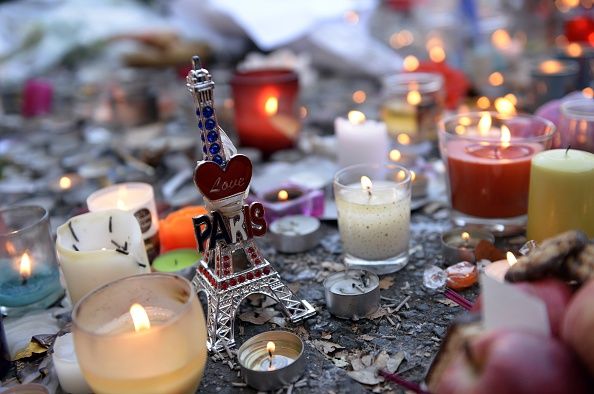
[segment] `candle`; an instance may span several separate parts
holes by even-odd
[[[532,66],[531,74],[532,80],[532,90],[531,94],[534,107],[538,107],[545,103],[555,99],[561,98],[575,89],[578,76],[579,67],[575,61],[571,60],[564,61],[552,59],[546,59]]]
[[[176,249],[196,249],[197,247],[192,218],[207,213],[207,210],[202,206],[188,206],[171,213],[164,219],[160,221],[159,232],[160,246],[161,252],[164,252]]]
[[[326,304],[329,311],[336,317],[348,319],[358,319],[372,314],[379,308],[380,300],[379,277],[371,272],[363,270],[349,270],[342,272],[336,273],[328,277],[324,282]]]
[[[590,86],[592,79],[592,62],[594,59],[594,49],[590,46],[586,46],[573,42],[562,48],[559,48],[557,57],[562,60],[568,60],[575,61],[578,66],[578,76],[577,83],[574,89],[583,89]]]
[[[35,309],[43,309],[59,300],[64,295],[64,290],[60,284],[59,271],[50,230],[48,214],[44,208],[35,206],[10,207],[0,210],[0,304],[8,315],[18,316]]]
[[[548,120],[528,115],[506,116],[498,114],[473,113],[453,116],[444,121],[444,129],[440,130],[440,145],[442,157],[447,165],[448,181],[453,223],[462,226],[469,223],[488,227],[501,234],[520,231],[524,226],[528,200],[528,189],[530,174],[530,161],[533,155],[549,147],[555,128]]]
[[[345,262],[349,267],[369,269],[378,274],[393,272],[403,267],[408,260],[408,250],[410,231],[410,172],[403,167],[390,164],[381,166],[359,165],[348,167],[338,172],[335,177],[334,188],[338,217],[339,230],[346,254]],[[387,179],[402,179],[399,183]],[[402,176],[396,175],[402,171]]]
[[[568,230],[583,230],[590,238],[594,237],[594,195],[592,186],[594,185],[594,154],[587,152],[570,149],[556,149],[540,153],[532,159],[528,214],[527,238],[539,242]]]
[[[443,233],[441,237],[442,251],[446,264],[454,264],[463,261],[467,261],[472,263],[476,261],[475,250],[481,240],[487,241],[491,243],[495,243],[495,237],[490,233],[486,231],[478,229],[461,228],[457,228]]]
[[[276,220],[270,224],[268,233],[272,243],[276,250],[283,253],[299,253],[304,252],[316,246],[319,242],[320,222],[317,218],[303,215],[290,215]]]
[[[269,190],[265,190],[255,193],[255,197],[248,196],[247,202],[261,201],[264,208],[264,213],[266,221],[270,223],[279,218],[290,215],[299,215],[299,214],[318,217],[322,215],[324,211],[324,192],[316,189],[309,189],[290,184],[284,184]]]
[[[411,170],[410,173],[411,173],[412,193],[411,191],[412,198],[424,198],[427,194],[428,182],[428,178],[422,173]]]
[[[83,374],[93,391],[99,393],[127,393],[131,394],[172,393],[194,393],[200,381],[207,358],[206,339],[206,327],[201,307],[191,283],[184,278],[170,274],[154,273],[133,276],[117,280],[95,290],[76,305],[72,313],[75,350]]]
[[[174,272],[191,280],[195,274],[196,267],[195,266],[200,260],[202,255],[195,249],[177,249],[161,254],[153,261],[152,266],[153,271],[158,272]]]
[[[57,337],[54,343],[52,358],[55,370],[62,389],[66,392],[72,394],[83,394],[92,393],[91,389],[84,379],[77,360],[74,348],[72,333],[68,333]]]
[[[298,380],[305,370],[305,359],[303,355],[303,343],[297,335],[286,331],[269,331],[257,335],[249,339],[238,349],[237,358],[241,368],[241,374],[248,385],[259,391],[273,391]]]
[[[574,98],[561,102],[560,107],[561,115],[558,124],[559,134],[556,139],[555,143],[555,147],[564,148],[570,146],[575,149],[586,151],[594,153],[594,100],[591,98]]]
[[[50,189],[56,193],[66,193],[74,189],[83,183],[83,178],[79,175],[75,173],[70,173],[68,174],[64,174],[53,180],[50,184]]]
[[[159,239],[158,234],[159,224],[154,197],[154,192],[151,185],[143,183],[124,183],[110,186],[99,190],[91,194],[87,199],[87,205],[90,212],[103,211],[109,209],[118,209],[128,211],[134,214],[140,225],[147,253],[150,261],[159,253]]]
[[[484,269],[484,273],[488,276],[501,282],[505,282],[505,276],[510,267],[517,262],[517,260],[512,252],[507,252],[505,260],[499,260],[487,265]]]
[[[92,212],[74,217],[57,229],[56,247],[69,294],[73,303],[77,302],[90,291],[113,280],[131,275],[150,272],[148,260],[137,220],[131,213],[119,210],[106,210],[108,211]]]
[[[338,161],[339,167],[345,167],[350,165],[363,163],[370,164],[383,162],[388,154],[389,140],[385,123],[370,120],[366,120],[365,115],[358,111],[351,111],[348,115],[348,119],[340,118],[335,119],[335,132],[337,140],[337,145]]]

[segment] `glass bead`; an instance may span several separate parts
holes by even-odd
[[[207,130],[211,130],[215,129],[216,125],[216,122],[212,119],[207,119],[205,122],[205,126]]]
[[[210,131],[207,136],[208,141],[211,143],[215,142],[218,138],[218,133],[215,131]]]
[[[213,158],[213,160],[216,164],[221,165],[223,164],[223,160],[221,156],[219,155],[215,155]]]
[[[209,118],[213,116],[214,112],[214,110],[213,108],[209,106],[205,106],[202,111],[202,113],[205,118]]]
[[[216,143],[213,143],[209,148],[209,152],[214,155],[215,154],[219,153],[220,149],[220,145]]]

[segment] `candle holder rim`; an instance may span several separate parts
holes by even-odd
[[[330,292],[333,296],[341,298],[342,297],[347,298],[365,296],[376,289],[376,287],[379,286],[379,276],[371,271],[360,269],[348,269],[343,271],[337,272],[327,277],[323,282],[323,286],[326,291]],[[357,294],[342,294],[331,291],[330,287],[332,283],[329,282],[339,279],[339,275],[346,277],[349,272],[353,272],[355,271],[364,272],[371,277],[377,278],[377,286],[370,289],[368,292]]]
[[[296,343],[300,345],[299,353],[293,362],[280,368],[273,370],[276,371],[281,371],[290,367],[298,360],[302,357],[305,347],[303,340],[296,334],[286,330],[273,330],[269,331],[266,331],[255,335],[244,342],[237,350],[237,360],[242,367],[250,371],[250,373],[261,373],[265,374],[271,371],[263,371],[250,368],[244,363],[244,359],[242,357],[243,353],[251,346],[261,341],[261,338],[265,338],[263,342],[274,341],[276,338],[266,338],[267,335],[285,335],[297,339]]]
[[[388,162],[385,163],[376,163],[372,164],[364,163],[351,165],[343,168],[337,171],[334,176],[333,181],[334,184],[339,186],[344,189],[353,190],[361,189],[361,185],[348,185],[339,180],[342,175],[357,168],[367,168],[378,169],[382,167],[394,170],[404,171],[405,175],[403,179],[398,181],[394,180],[389,180],[397,186],[405,185],[411,181],[411,174],[410,170],[402,165]],[[381,185],[377,186],[373,185],[373,190],[388,190],[394,188],[394,185],[383,186]],[[372,177],[369,178],[373,181]]]
[[[417,91],[420,93],[430,93],[436,91],[442,87],[444,83],[443,77],[441,74],[432,72],[398,72],[400,73],[386,75],[382,77],[382,84],[385,90],[391,93],[406,93],[412,90],[409,85],[411,83],[417,83]]]
[[[41,222],[45,220],[49,220],[49,215],[48,211],[44,208],[40,206],[36,205],[19,205],[15,206],[12,206],[0,209],[0,215],[6,212],[19,210],[28,211],[26,210],[41,212],[41,216],[37,218],[32,222],[16,230],[5,232],[0,232],[0,237],[13,237],[21,234],[29,230]]]
[[[568,100],[562,102],[560,108],[562,115],[570,117],[573,119],[579,118],[581,120],[594,121],[594,100],[591,98],[577,98]],[[586,105],[590,111],[582,109]],[[574,108],[572,107],[579,105],[581,109]]]
[[[551,139],[557,131],[555,124],[549,120],[537,115],[523,113],[511,115],[507,115],[492,111],[474,111],[470,112],[460,113],[445,116],[439,123],[438,133],[440,137],[447,136],[453,137],[464,140],[480,142],[489,142],[501,144],[501,137],[491,137],[478,135],[462,135],[455,133],[454,127],[447,127],[454,121],[463,117],[479,119],[486,114],[490,115],[492,119],[506,120],[521,119],[528,119],[535,120],[541,123],[546,132],[540,135],[524,137],[517,137],[511,136],[511,142],[516,142],[520,141],[527,142],[543,142]],[[458,121],[454,126],[461,124]]]
[[[237,70],[232,77],[230,83],[232,86],[245,85],[258,85],[264,83],[276,83],[297,82],[299,77],[297,73],[292,69],[287,67],[272,67],[268,68],[247,70]]]
[[[73,326],[90,336],[99,337],[111,336],[115,337],[129,334],[130,333],[103,334],[99,334],[80,325],[77,318],[84,303],[94,295],[103,291],[107,288],[125,281],[134,280],[147,280],[156,279],[160,277],[168,277],[177,280],[179,280],[187,286],[187,299],[185,299],[180,310],[163,324],[151,327],[151,331],[158,331],[170,326],[183,317],[184,315],[191,306],[192,296],[195,296],[193,284],[187,279],[180,275],[174,273],[154,272],[149,273],[138,274],[120,278],[100,286],[83,296],[74,306],[71,314]]]

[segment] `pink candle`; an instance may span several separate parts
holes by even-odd
[[[500,260],[493,262],[485,267],[484,271],[486,275],[501,282],[505,282],[505,276],[510,267],[517,262],[516,258],[512,252],[507,252],[505,260]]]

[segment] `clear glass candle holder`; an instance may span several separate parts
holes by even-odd
[[[559,125],[560,149],[569,147],[594,153],[594,100],[590,99],[577,99],[564,102],[561,106],[561,115]]]
[[[44,208],[37,206],[19,206],[0,210],[0,308],[1,312],[10,316],[18,316],[33,310],[46,308],[60,299],[65,294],[60,282],[60,275],[53,241],[51,236],[48,213]]]
[[[202,376],[207,357],[205,321],[200,303],[191,284],[187,279],[173,274],[154,273],[132,276],[117,280],[95,290],[76,304],[72,314],[75,351],[84,377],[95,393],[157,394],[162,393],[195,393]],[[141,306],[147,315],[142,314],[137,305]]]
[[[382,120],[386,123],[389,133],[399,145],[419,144],[427,141],[432,142],[437,141],[437,123],[441,118],[444,108],[444,100],[443,79],[441,75],[432,73],[400,73],[386,77],[383,81],[383,100],[380,110]]]
[[[334,180],[334,190],[338,216],[338,225],[345,252],[345,263],[348,268],[371,270],[377,274],[385,274],[397,271],[406,265],[408,257],[410,226],[411,176],[409,169],[395,164],[361,164],[344,168],[336,173]]]
[[[577,84],[579,68],[577,62],[570,60],[545,59],[540,61],[534,62],[531,66],[532,89],[529,93],[529,100],[533,105],[536,108],[552,100],[561,98],[575,89]]]
[[[528,115],[505,116],[497,113],[476,112],[454,115],[443,120],[439,133],[441,155],[447,170],[448,189],[451,208],[451,219],[456,226],[479,226],[498,235],[513,234],[525,230],[531,158],[536,154],[551,147],[555,126],[547,120],[536,116]]]

